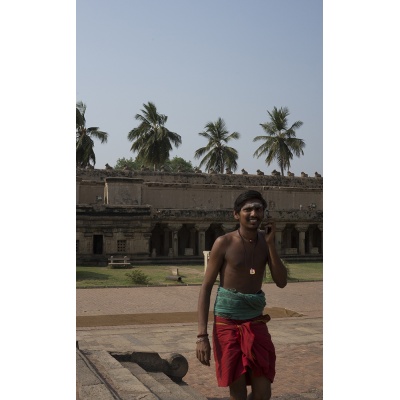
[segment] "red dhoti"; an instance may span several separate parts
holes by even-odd
[[[269,319],[269,315],[265,315],[248,320],[232,320],[216,316],[214,318],[213,341],[213,349],[218,385],[225,387],[230,385],[242,375],[246,373],[246,384],[251,385],[250,376],[247,372],[251,370],[254,376],[264,376],[268,378],[272,384],[275,374],[275,349],[270,336],[266,323]]]

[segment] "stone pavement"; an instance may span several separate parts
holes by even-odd
[[[322,399],[322,324],[322,282],[304,282],[300,283],[290,283],[282,290],[271,284],[262,285],[267,297],[267,308],[283,308],[303,315],[295,317],[273,317],[268,325],[277,353],[276,377],[272,387],[272,399],[284,400]],[[201,365],[195,357],[195,342],[197,331],[197,323],[181,321],[181,323],[173,322],[114,326],[76,327],[76,338],[81,349],[117,351],[123,352],[139,348],[143,351],[155,351],[162,357],[173,352],[180,353],[188,360],[189,370],[183,380],[209,400],[228,400],[228,388],[217,387],[213,361],[210,367]],[[167,287],[147,287],[96,289],[76,289],[76,317],[89,316],[132,314],[195,312],[197,308],[197,300],[200,286],[171,286]],[[211,305],[215,298],[216,286],[212,293]],[[209,333],[213,330],[209,322]]]

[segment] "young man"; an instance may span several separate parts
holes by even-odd
[[[210,365],[211,347],[207,332],[208,317],[211,291],[219,273],[220,281],[214,308],[213,349],[218,386],[229,386],[230,400],[247,400],[247,385],[251,385],[251,392],[248,399],[257,400],[268,400],[271,396],[271,386],[275,373],[275,350],[266,323],[269,319],[268,315],[261,315],[266,305],[265,293],[261,290],[266,266],[268,264],[273,280],[279,288],[285,287],[287,282],[287,272],[276,250],[274,241],[275,231],[275,223],[267,218],[265,231],[259,231],[267,205],[261,194],[253,189],[241,194],[234,203],[234,217],[239,223],[239,229],[217,238],[211,250],[206,272],[199,296],[198,305],[198,332],[196,344],[196,356],[203,365]]]

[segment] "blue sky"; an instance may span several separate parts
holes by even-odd
[[[322,0],[254,0],[250,1],[228,0],[198,1],[176,0],[121,0],[117,1],[85,0],[76,3],[76,100],[86,103],[87,126],[96,126],[110,134],[107,144],[95,143],[96,168],[104,168],[105,164],[115,165],[118,158],[137,157],[130,151],[131,143],[127,138],[128,132],[139,124],[134,117],[148,101],[154,102],[159,112],[168,116],[166,127],[182,136],[182,145],[171,152],[171,157],[178,156],[192,162],[193,166],[199,165],[200,160],[194,158],[194,152],[208,143],[199,134],[208,122],[223,118],[230,132],[238,131],[242,138],[229,142],[239,153],[237,174],[243,168],[254,174],[258,168],[269,174],[273,169],[279,169],[277,163],[266,166],[265,155],[254,159],[253,154],[261,142],[253,142],[253,137],[265,134],[259,124],[270,120],[267,112],[276,107],[289,107],[289,125],[300,119],[304,124],[297,132],[297,136],[305,141],[304,157],[294,157],[290,170],[299,176],[301,171],[314,175],[314,171],[323,172],[322,49]]]

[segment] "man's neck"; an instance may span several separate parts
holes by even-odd
[[[246,241],[251,242],[255,242],[258,236],[258,229],[252,230],[245,229],[242,227],[241,226],[238,230],[239,235]]]

